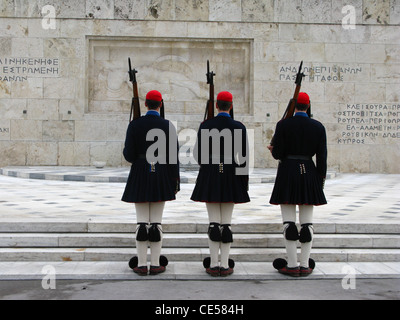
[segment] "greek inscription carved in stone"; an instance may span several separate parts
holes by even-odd
[[[59,58],[36,58],[14,57],[0,57],[0,81],[9,82],[21,82],[25,81],[29,78],[34,77],[36,78],[41,77],[59,77]]]
[[[346,104],[337,114],[337,120],[342,129],[340,137],[338,139],[338,144],[367,144],[374,143],[378,139],[382,139],[380,143],[389,143],[400,138],[400,104]]]
[[[324,65],[308,66],[303,66],[302,72],[305,73],[309,82],[339,82],[346,81],[346,75],[357,75],[363,73],[363,68],[360,66],[339,65],[329,64]],[[279,70],[279,81],[295,81],[298,70],[297,71],[298,66],[292,65],[282,65]]]

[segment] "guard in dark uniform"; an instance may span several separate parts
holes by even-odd
[[[327,204],[323,189],[327,168],[327,153],[326,132],[324,126],[319,122],[310,118],[306,112],[310,104],[309,96],[305,92],[300,92],[296,104],[294,116],[278,122],[274,137],[274,145],[269,147],[274,158],[280,160],[273,190],[270,200],[271,204],[280,204],[284,227],[285,244],[288,257],[287,265],[281,264],[275,265],[279,272],[293,276],[305,276],[311,273],[315,265],[309,266],[313,234],[313,228],[312,223],[314,206]],[[299,205],[299,217],[301,228],[299,233],[296,224],[296,205]],[[297,262],[297,239],[301,244],[300,267]],[[311,158],[316,155],[316,166]]]
[[[250,201],[248,194],[248,147],[246,127],[241,123],[232,119],[229,112],[232,108],[232,94],[225,91],[218,94],[216,106],[218,111],[218,115],[203,122],[200,126],[194,151],[194,157],[201,166],[191,198],[192,200],[206,203],[209,219],[209,227],[208,232],[210,252],[210,258],[204,261],[206,272],[213,276],[226,276],[233,273],[234,262],[229,257],[230,248],[233,241],[231,226],[232,214],[235,203],[245,203]],[[219,251],[221,251],[221,263],[219,266]]]
[[[132,121],[128,127],[123,155],[132,165],[122,200],[123,202],[135,203],[137,220],[136,245],[138,256],[131,259],[129,264],[134,271],[140,275],[147,275],[148,271],[147,264],[147,249],[150,244],[151,254],[150,274],[157,274],[165,271],[167,259],[160,255],[162,244],[162,218],[165,201],[175,200],[175,194],[180,190],[180,184],[178,154],[178,141],[175,127],[167,120],[160,117],[160,110],[162,103],[162,97],[160,92],[153,90],[146,95],[146,106],[148,110],[146,115]]]

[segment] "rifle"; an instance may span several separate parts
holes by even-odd
[[[296,86],[294,94],[292,99],[290,100],[288,105],[282,118],[282,120],[285,119],[292,117],[294,113],[295,107],[299,92],[300,92],[301,84],[303,77],[305,77],[305,74],[301,72],[303,61],[301,61],[298,72],[296,76],[296,78],[295,82]]]
[[[160,114],[161,118],[165,119],[164,103],[164,102],[163,98],[162,100],[162,104],[160,110]]]
[[[129,69],[129,76],[130,80],[128,81],[132,82],[133,88],[133,96],[131,104],[130,118],[130,122],[140,117],[141,115],[140,109],[140,105],[138,91],[136,77],[137,70],[135,69],[132,70],[130,57],[129,59],[128,57]]]
[[[303,61],[301,61],[298,72],[296,76],[296,78],[295,82],[296,86],[294,94],[292,100],[291,98],[281,120],[283,120],[292,117],[294,113],[296,103],[300,90],[303,77],[305,77],[305,74],[301,72]],[[311,116],[311,112],[309,107],[306,113],[310,116]],[[274,138],[275,137],[273,137],[270,143],[271,146],[273,146]]]
[[[207,60],[207,75],[206,73],[207,80],[207,84],[209,84],[209,98],[207,102],[206,107],[204,118],[205,121],[214,117],[214,85],[213,78],[216,74],[212,71],[210,73],[209,60]]]
[[[232,119],[234,119],[233,106],[232,107],[229,113]]]

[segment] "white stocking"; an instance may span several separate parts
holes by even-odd
[[[227,224],[231,225],[232,216],[234,205],[233,203],[221,203],[221,223],[222,225]],[[222,243],[221,241],[221,267],[225,268],[225,269],[229,267],[229,255],[230,253],[231,243]]]
[[[285,244],[288,260],[288,264],[287,266],[291,268],[299,266],[297,264],[297,241],[287,240],[285,236],[284,237]],[[283,222],[289,221],[292,222],[296,222],[296,205],[285,205],[281,204],[281,208],[282,218]]]
[[[218,258],[219,254],[220,242],[214,241],[208,239],[209,246],[210,252],[210,267],[213,268],[219,266],[219,260]],[[206,203],[206,206],[209,218],[209,223],[214,222],[219,224],[221,223],[220,208],[219,203]]]
[[[313,219],[313,206],[311,205],[302,205],[300,206],[299,207],[299,212],[300,224],[311,223],[312,223]],[[311,242],[301,243],[300,265],[301,267],[305,267],[308,268],[309,266],[309,259],[311,251],[312,245],[312,240]],[[311,227],[310,230],[313,239],[313,230]]]
[[[209,218],[209,222],[215,222],[221,224],[231,224],[232,216],[234,205],[233,203],[206,203]],[[215,267],[219,265],[218,261],[219,249],[221,249],[221,266],[224,268],[228,268],[229,256],[230,251],[231,243],[225,243],[213,241],[209,239],[210,257],[211,258],[210,267]]]
[[[149,221],[149,203],[135,203],[137,221],[138,225],[136,232],[139,228],[139,223],[148,223]],[[136,246],[138,258],[138,267],[147,266],[147,257],[148,241],[137,241],[136,239]]]
[[[157,227],[160,229],[161,241],[157,242],[141,241],[136,241],[136,245],[138,257],[138,266],[147,266],[147,250],[150,242],[151,258],[151,265],[155,266],[159,266],[159,261],[161,252],[162,244],[162,239],[163,237],[161,224],[162,222],[162,218],[165,202],[149,202],[145,203],[135,203],[136,213],[137,219],[137,223],[158,223]]]
[[[161,240],[158,242],[150,242],[151,256],[151,265],[154,266],[159,266],[160,264],[160,259],[161,251],[163,240],[162,225],[161,227],[163,211],[165,206],[165,202],[153,202],[151,203],[150,204],[150,223],[158,223],[157,227],[159,228],[160,232]]]

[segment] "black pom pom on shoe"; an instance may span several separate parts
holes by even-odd
[[[273,267],[277,270],[279,270],[287,266],[287,261],[285,259],[281,258],[278,258],[273,261]]]
[[[161,255],[159,260],[160,262],[160,266],[165,267],[167,266],[169,262],[167,258],[165,256]]]
[[[314,269],[316,264],[314,260],[311,258],[309,258],[309,268]]]
[[[133,269],[136,267],[137,267],[138,263],[138,258],[139,257],[135,256],[131,258],[129,262],[129,264],[128,262],[130,268]]]
[[[210,257],[206,257],[203,261],[203,267],[207,269],[208,268],[210,267],[211,259]]]

